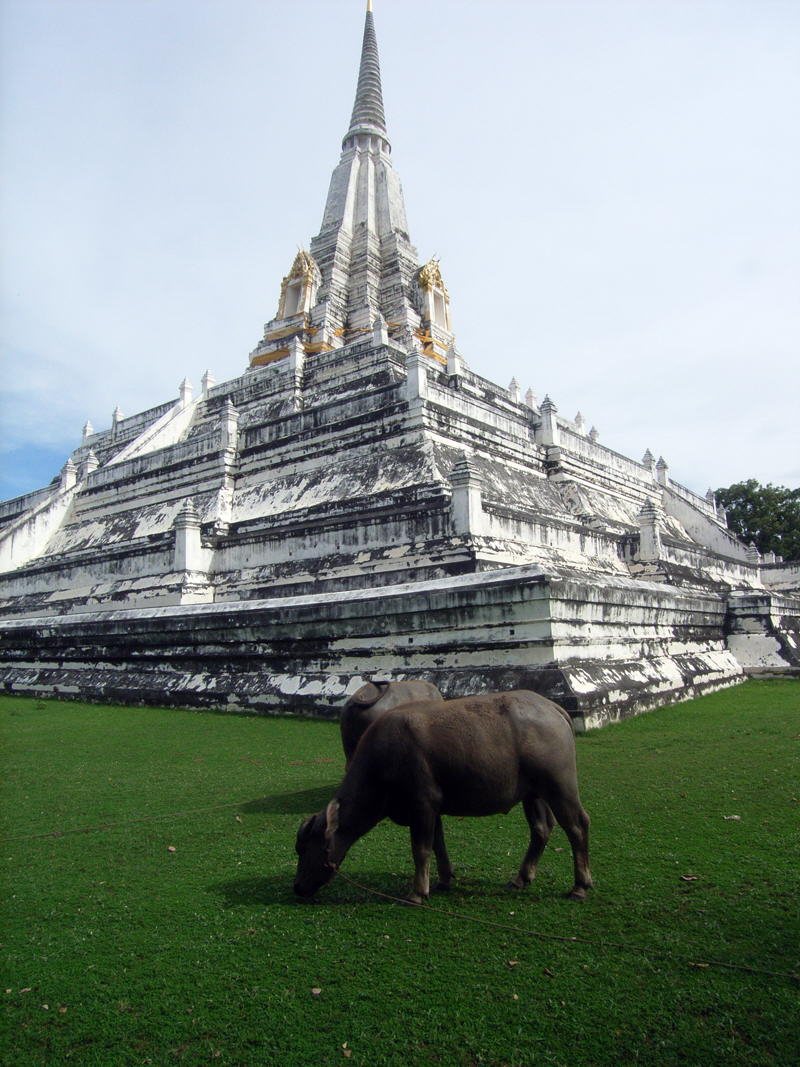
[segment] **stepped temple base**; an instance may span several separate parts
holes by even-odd
[[[366,679],[414,677],[431,680],[450,698],[485,689],[533,688],[568,708],[579,728],[595,727],[659,705],[683,700],[743,681],[746,671],[725,642],[732,623],[725,596],[621,578],[588,579],[548,575],[539,567],[523,567],[382,588],[268,600],[137,609],[3,621],[0,628],[4,659],[0,682],[7,693],[113,703],[141,704],[274,714],[335,715],[348,695]],[[749,639],[757,641],[750,604]]]

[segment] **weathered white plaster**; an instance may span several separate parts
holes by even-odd
[[[59,487],[44,499],[38,499],[34,506],[9,525],[0,528],[0,572],[10,571],[44,555],[51,540],[66,520],[76,492],[76,484],[73,479],[68,488]]]
[[[774,636],[762,633],[757,634],[734,634],[729,636],[728,645],[739,663],[751,671],[768,669],[781,671],[787,668],[786,659],[781,654],[781,642]]]
[[[199,400],[191,401],[191,387],[189,387],[188,399],[179,401],[163,416],[147,428],[134,440],[120,451],[108,462],[108,467],[176,444],[181,441],[188,429],[196,412]]]
[[[777,563],[777,564],[761,567],[761,576],[764,584],[767,588],[782,592],[800,594],[800,563]]]
[[[468,456],[463,452],[451,473],[452,498],[451,503],[453,528],[456,533],[480,536],[484,529],[482,500],[481,496],[482,480],[475,466],[471,464]]]
[[[731,533],[718,522],[715,514],[701,508],[700,499],[690,501],[686,490],[682,490],[672,481],[662,494],[663,506],[667,514],[673,517],[681,524],[681,528],[693,541],[726,557],[743,561],[747,561],[747,548]]]
[[[557,408],[548,395],[546,396],[540,408],[541,416],[541,423],[539,431],[539,442],[544,445],[557,447],[560,443],[560,428],[557,416]]]
[[[407,358],[407,375],[406,396],[407,400],[412,401],[418,398],[425,398],[428,394],[428,388],[427,371],[428,359],[417,351],[412,351]]]
[[[661,526],[662,522],[659,510],[649,499],[643,506],[639,516],[640,527],[639,532],[639,558],[643,561],[656,561],[662,558]]]

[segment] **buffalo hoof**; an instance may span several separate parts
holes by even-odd
[[[565,894],[566,899],[581,903],[585,901],[587,897],[586,889],[576,888]]]
[[[529,883],[523,881],[518,877],[517,877],[507,882],[505,888],[509,890],[519,891],[525,889]]]
[[[414,893],[409,893],[404,899],[404,903],[409,906],[419,906],[426,903],[427,898],[426,898]]]
[[[451,888],[451,882],[437,881],[432,887],[432,892],[442,893],[445,892],[449,892]]]

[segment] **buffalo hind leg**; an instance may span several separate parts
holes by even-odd
[[[586,899],[587,890],[593,887],[593,883],[589,868],[589,816],[582,807],[577,795],[570,797],[552,797],[550,803],[558,823],[566,833],[572,850],[574,867],[574,884],[572,889],[567,895],[571,900],[582,901]]]
[[[555,821],[553,814],[546,802],[539,797],[529,796],[524,799],[523,804],[524,812],[530,828],[530,843],[517,875],[509,882],[509,887],[519,889],[523,888],[532,882],[535,877],[538,862],[551,834]]]
[[[407,898],[410,903],[421,904],[427,900],[430,890],[430,862],[435,840],[438,817],[432,814],[419,817],[412,822],[410,828],[411,845],[415,868],[414,878],[412,888]]]
[[[433,847],[436,858],[438,878],[436,883],[433,887],[434,891],[449,891],[454,876],[454,872],[447,851],[443,831],[441,817],[437,815],[434,832]]]

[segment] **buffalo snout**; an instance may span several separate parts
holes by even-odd
[[[326,827],[326,813],[322,812],[306,819],[298,831],[295,848],[298,858],[297,870],[293,886],[296,896],[303,898],[311,897],[334,877],[336,870],[328,863],[325,833]]]
[[[316,870],[311,874],[298,870],[293,886],[294,892],[297,897],[305,899],[312,897],[333,878],[335,871],[326,865],[322,868]],[[303,877],[304,873],[308,876]]]

